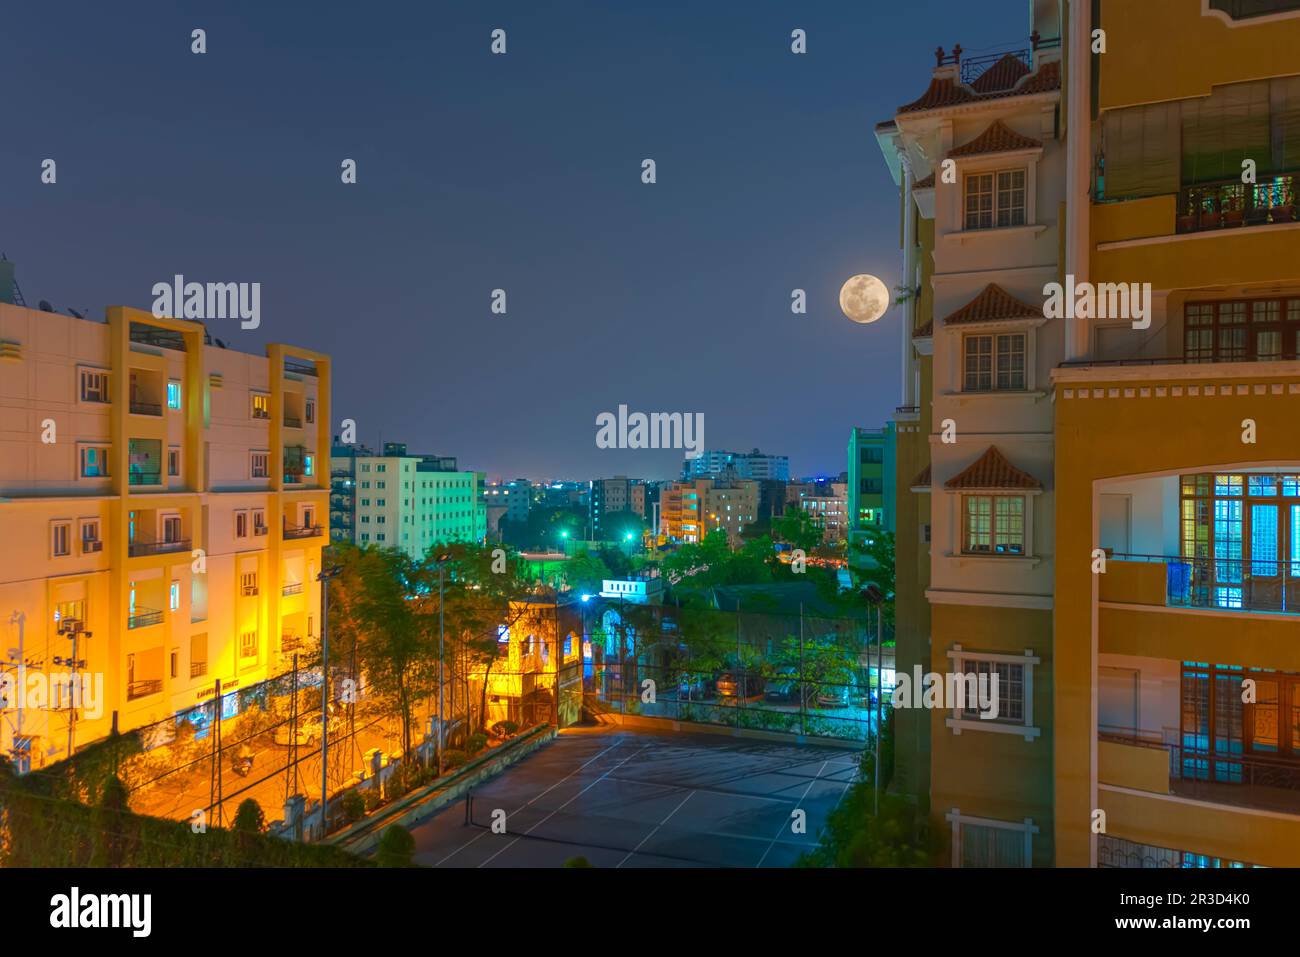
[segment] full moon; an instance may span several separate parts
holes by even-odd
[[[856,323],[866,324],[874,322],[881,318],[890,306],[890,296],[886,286],[880,279],[871,275],[861,274],[852,277],[845,282],[840,291],[839,300],[841,309],[845,316]]]

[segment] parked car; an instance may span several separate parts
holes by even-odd
[[[736,699],[743,693],[747,700],[763,694],[765,681],[761,675],[753,674],[748,674],[741,676],[731,672],[724,672],[718,676],[716,681],[717,695],[720,699]]]
[[[797,672],[793,669],[784,669],[766,681],[764,698],[769,703],[798,704],[802,682],[798,678]]]

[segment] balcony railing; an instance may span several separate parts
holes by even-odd
[[[131,700],[161,692],[163,684],[162,679],[147,679],[128,682],[127,690],[127,699]]]
[[[1280,560],[1247,555],[1240,558],[1187,558],[1133,554],[1114,554],[1113,561],[1160,563],[1166,567],[1165,605],[1176,607],[1281,613],[1300,613],[1300,560]]]
[[[1222,11],[1235,20],[1249,19],[1289,11],[1300,10],[1300,0],[1210,0],[1209,8]]]
[[[288,596],[301,594],[303,590],[303,585],[301,582],[285,584],[282,589],[282,596]]]
[[[1207,364],[1238,363],[1252,361],[1294,361],[1300,358],[1300,353],[1285,352],[1262,359],[1253,360],[1246,357],[1217,355],[1211,355],[1191,357],[1183,356],[1153,357],[1133,357],[1109,359],[1088,359],[1064,361],[1059,364],[1059,368],[1115,367],[1132,366],[1146,366],[1172,364]]]
[[[132,414],[152,416],[162,416],[162,408],[161,404],[152,403],[134,399],[129,401],[129,410]]]
[[[127,622],[128,629],[134,629],[146,627],[162,623],[164,615],[161,610],[145,608],[137,606],[133,614],[129,615]]]
[[[205,676],[208,671],[208,663],[205,661],[192,661],[190,665],[190,677],[195,678]]]
[[[321,535],[321,526],[317,524],[299,526],[286,524],[283,529],[283,539],[298,539],[314,537]]]
[[[182,537],[182,540],[174,541],[151,542],[136,540],[126,545],[126,554],[133,558],[138,558],[142,555],[164,555],[179,551],[190,551],[190,540]]]
[[[1186,187],[1179,193],[1176,231],[1180,234],[1230,228],[1297,222],[1296,196],[1298,175],[1294,174],[1272,176],[1261,173],[1256,184],[1246,184],[1237,179],[1221,181]]]
[[[129,486],[155,486],[161,484],[161,473],[160,469],[151,470],[133,469],[128,472],[128,482]]]
[[[1190,742],[1194,736],[1185,734],[1180,744],[1178,729],[1170,728],[1162,733],[1138,729],[1104,726],[1097,731],[1098,740],[1165,751],[1168,756],[1169,793],[1211,803],[1300,814],[1300,762],[1239,752],[1211,751]],[[1238,749],[1241,742],[1233,742]]]
[[[286,428],[298,429],[302,429],[302,420],[303,419],[286,415],[283,423]]]
[[[301,650],[304,644],[302,637],[297,635],[287,634],[289,635],[282,635],[281,648],[281,652],[292,652]]]
[[[135,557],[189,551],[191,547],[191,540],[160,541],[153,541],[135,540],[128,543],[128,557]]]

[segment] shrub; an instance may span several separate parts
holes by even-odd
[[[475,755],[482,751],[487,745],[487,736],[482,733],[475,733],[469,737],[466,743],[466,750],[469,755]]]
[[[404,827],[395,824],[390,826],[383,832],[376,850],[376,861],[380,867],[395,868],[411,867],[415,841],[412,835]]]
[[[353,788],[343,795],[340,802],[343,815],[347,823],[352,823],[364,816],[367,810],[365,798],[359,790]]]
[[[583,856],[576,856],[566,860],[563,865],[564,868],[590,868],[594,866],[590,863],[588,859]]]
[[[236,831],[247,834],[260,833],[266,824],[263,810],[254,798],[247,798],[238,805],[233,826]]]
[[[376,782],[365,791],[363,799],[366,812],[373,811],[383,804],[384,799]]]
[[[445,755],[444,760],[444,765],[447,770],[453,769],[465,764],[469,757],[464,751],[458,750],[448,750]]]
[[[511,737],[519,732],[519,725],[511,721],[499,721],[492,726],[490,731],[493,736],[500,738],[506,738]]]

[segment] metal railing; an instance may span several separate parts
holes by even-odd
[[[161,610],[145,608],[137,606],[133,614],[128,616],[127,625],[128,629],[134,629],[146,627],[162,623],[164,615]]]
[[[1168,752],[1169,793],[1211,803],[1272,810],[1300,815],[1300,761],[1243,753],[1241,741],[1231,742],[1236,751],[1217,751],[1179,742],[1180,732],[1175,728],[1165,728],[1160,731],[1101,725],[1097,732],[1098,740]]]
[[[205,660],[196,662],[192,661],[190,665],[190,678],[196,678],[206,675],[208,670],[208,664]]]
[[[139,470],[133,469],[128,474],[128,482],[129,486],[153,486],[161,484],[161,473],[160,469],[150,470]]]
[[[1176,230],[1179,234],[1219,229],[1296,222],[1297,174],[1278,175],[1260,174],[1256,183],[1246,184],[1237,179],[1225,180],[1188,186],[1179,191]]]
[[[1300,612],[1300,560],[1281,560],[1247,555],[1239,558],[1190,558],[1137,554],[1113,554],[1111,561],[1165,564],[1166,570],[1165,604],[1172,607],[1291,613]]]
[[[1024,64],[1027,69],[1032,69],[1032,52],[1030,48],[1019,48],[960,60],[960,75],[963,83],[971,84],[990,68],[1009,55],[1013,56]]]
[[[1074,368],[1139,366],[1195,364],[1216,364],[1261,361],[1294,361],[1300,358],[1300,353],[1286,352],[1262,359],[1219,355],[1198,356],[1132,357],[1109,359],[1086,359],[1065,361],[1058,364],[1058,368]]]
[[[283,529],[283,539],[298,539],[314,537],[321,534],[321,525],[317,524],[299,526],[285,525]]]
[[[303,590],[303,585],[301,582],[285,584],[282,589],[282,596],[288,596],[301,594]]]
[[[160,541],[153,541],[135,540],[128,543],[128,557],[136,557],[148,555],[165,554],[190,550],[191,540]]]
[[[162,691],[163,683],[161,679],[148,679],[129,682],[127,688],[127,699],[132,700],[149,695],[158,693]]]
[[[129,411],[133,414],[139,415],[158,416],[162,416],[162,408],[161,404],[153,403],[132,399],[129,404]]]
[[[1210,0],[1209,6],[1213,9],[1222,11],[1235,20],[1249,19],[1289,11],[1300,10],[1300,0]]]
[[[286,415],[283,423],[286,428],[301,429],[302,427],[302,422],[301,418],[293,417]]]

